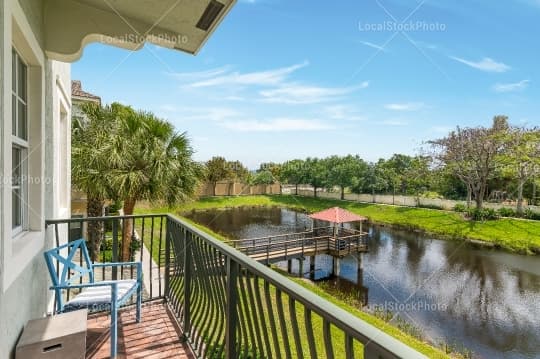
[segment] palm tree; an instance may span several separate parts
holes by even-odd
[[[87,217],[99,217],[104,215],[104,208],[105,200],[110,197],[110,178],[108,174],[108,154],[101,150],[109,141],[111,129],[115,122],[111,107],[102,107],[93,103],[83,105],[82,111],[86,118],[74,117],[72,123],[72,182],[75,188],[87,194]],[[99,260],[101,242],[104,237],[104,223],[100,221],[90,221],[88,225],[88,238],[90,245],[90,253],[93,260]]]
[[[131,108],[118,104],[112,104],[113,111],[118,114],[118,131],[104,149],[109,159],[111,179],[111,185],[118,198],[124,201],[124,215],[133,215],[136,202],[141,200],[154,201],[165,201],[171,206],[192,197],[197,189],[198,182],[203,172],[202,166],[192,159],[193,151],[185,133],[177,133],[171,124],[156,117],[150,112],[135,111]],[[129,260],[132,254],[133,220],[126,220],[123,227],[122,260]]]

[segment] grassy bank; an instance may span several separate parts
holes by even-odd
[[[527,254],[540,253],[540,221],[534,221],[506,218],[493,221],[477,222],[467,220],[459,213],[447,211],[352,202],[285,195],[266,196],[220,197],[205,198],[177,207],[173,211],[178,214],[186,211],[244,206],[279,206],[309,212],[314,212],[335,206],[339,206],[361,215],[368,217],[373,223],[388,224],[414,230],[419,230],[449,239],[465,239],[485,242],[510,251]],[[141,207],[138,212],[172,212],[167,208]]]

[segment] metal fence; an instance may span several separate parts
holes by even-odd
[[[199,358],[368,358],[424,358],[424,356],[401,342],[318,296],[309,290],[250,258],[223,242],[201,231],[187,222],[169,215],[134,216],[56,220],[47,221],[47,226],[53,226],[57,234],[59,226],[94,221],[111,222],[112,260],[117,260],[123,241],[123,231],[117,230],[129,220],[133,223],[133,232],[143,244],[142,249],[133,252],[143,264],[145,280],[146,300],[164,299],[183,330],[184,338]],[[112,277],[129,276],[129,272],[120,271]]]

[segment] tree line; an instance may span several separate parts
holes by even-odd
[[[359,155],[331,156],[324,158],[309,157],[305,159],[296,159],[280,163],[263,163],[254,174],[249,171],[237,161],[230,162],[221,157],[215,157],[206,163],[207,173],[207,180],[214,184],[218,181],[227,179],[247,182],[268,184],[278,182],[295,186],[297,190],[299,185],[309,185],[314,188],[314,197],[320,189],[330,190],[339,189],[343,199],[346,192],[362,193],[424,196],[428,197],[466,200],[469,208],[474,202],[475,208],[482,209],[485,200],[516,200],[516,212],[522,215],[525,198],[532,204],[536,204],[537,194],[536,189],[540,179],[540,129],[511,126],[506,116],[495,116],[491,127],[456,128],[444,137],[427,142],[420,154],[414,156],[395,154],[388,159],[382,159],[372,162],[362,159]]]

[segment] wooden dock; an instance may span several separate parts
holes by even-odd
[[[355,253],[363,253],[368,251],[367,238],[367,233],[350,229],[338,228],[335,234],[332,227],[323,227],[303,232],[249,239],[245,239],[230,241],[230,244],[238,250],[258,261],[267,264],[293,259],[302,258],[319,254],[327,254],[337,257],[343,257]]]

